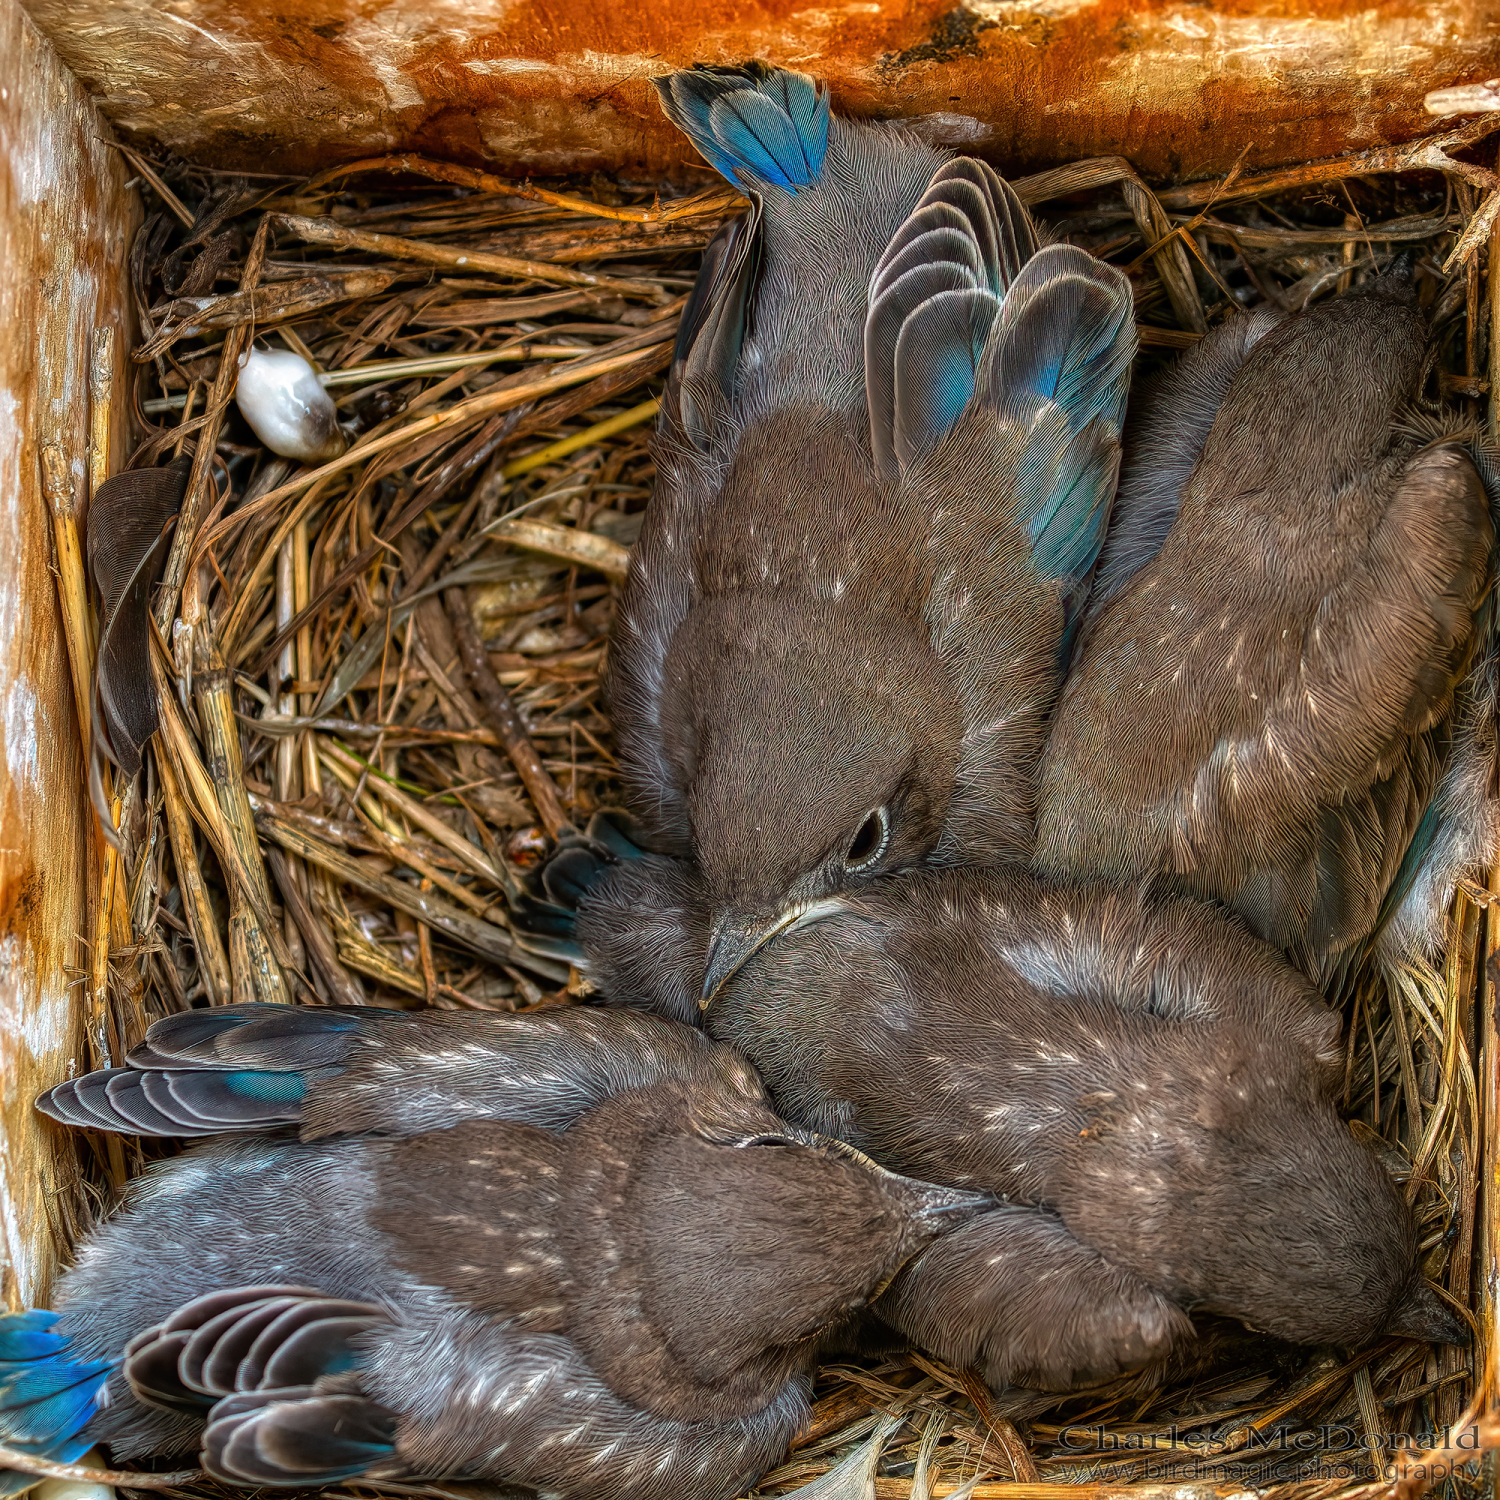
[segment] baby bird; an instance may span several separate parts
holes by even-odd
[[[69,1123],[158,1134],[230,1133],[154,1167],[131,1187],[124,1210],[95,1232],[60,1288],[60,1313],[0,1318],[0,1443],[62,1458],[102,1441],[116,1460],[200,1452],[206,1470],[232,1485],[312,1487],[342,1479],[458,1478],[516,1485],[559,1497],[735,1496],[778,1460],[806,1415],[819,1334],[857,1310],[942,1229],[984,1204],[977,1195],[909,1182],[775,1116],[753,1071],[728,1048],[654,1017],[572,1011],[539,1018],[249,1006],[187,1013],[156,1023],[128,1067],[86,1077],[43,1095],[42,1110]]]
[[[704,875],[699,990],[709,996],[772,934],[811,918],[823,901],[886,873],[920,864],[1025,859],[1034,837],[1034,768],[1061,681],[1064,641],[1102,537],[1118,464],[1118,436],[1135,337],[1129,284],[1120,272],[1065,244],[1042,249],[1016,194],[980,161],[947,157],[898,124],[842,120],[808,77],[753,64],[743,69],[694,68],[657,81],[665,111],[707,159],[752,198],[752,208],[711,243],[683,320],[656,443],[658,480],[616,616],[606,684],[625,782],[654,849],[693,858]]]
[[[1185,892],[1222,901],[1320,984],[1329,985],[1382,933],[1401,947],[1431,931],[1458,876],[1494,857],[1492,633],[1488,623],[1494,529],[1483,475],[1494,461],[1462,427],[1416,412],[1431,337],[1408,284],[1387,276],[1367,290],[1286,318],[1265,311],[1226,322],[1144,393],[1134,408],[1120,493],[1078,650],[1045,747],[1034,866],[1051,876],[1128,882],[1161,875]],[[1478,669],[1455,708],[1455,692],[1478,655]]]
[[[1093,1384],[1162,1357],[1191,1332],[1190,1312],[1225,1314],[1285,1340],[1356,1345],[1383,1331],[1443,1340],[1459,1330],[1420,1276],[1412,1217],[1377,1158],[1339,1121],[1332,1095],[1342,1076],[1338,1020],[1306,980],[1264,945],[1205,905],[1114,888],[1053,889],[1021,869],[921,871],[842,895],[819,920],[764,946],[707,1008],[705,1025],[755,1062],[783,1115],[846,1140],[890,1169],[997,1196],[1004,1204],[973,1219],[904,1268],[875,1310],[914,1342],[960,1368],[976,1364],[993,1387],[1062,1390]],[[596,931],[585,934],[605,993],[624,1003],[631,998]]]

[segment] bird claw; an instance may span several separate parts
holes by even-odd
[[[598,811],[591,818],[585,832],[568,834],[559,839],[558,848],[543,868],[541,877],[543,888],[556,906],[574,913],[579,903],[598,881],[607,867],[617,862],[642,858],[646,851],[637,840],[642,832],[639,824],[625,811],[611,808]]]
[[[576,844],[558,849],[542,870],[542,884],[548,896],[559,906],[575,911],[579,903],[613,861],[606,855],[601,856],[597,846],[581,841]]]
[[[536,893],[517,882],[506,889],[506,902],[517,937],[529,951],[542,951],[535,946],[539,943],[550,953],[556,946],[571,948],[578,904],[614,862],[642,858],[646,850],[630,836],[640,834],[640,825],[623,810],[607,809],[594,813],[583,833],[569,827],[559,836],[556,849],[540,871],[541,893]]]
[[[513,929],[522,940],[534,938],[569,938],[573,932],[575,915],[574,907],[534,896],[522,887],[506,893],[506,905]]]

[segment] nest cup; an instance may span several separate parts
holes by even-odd
[[[35,510],[22,531],[18,579],[40,624],[24,674],[9,656],[7,691],[41,695],[43,760],[26,812],[6,815],[35,858],[7,888],[25,968],[5,1029],[9,1301],[44,1302],[52,1269],[158,1147],[41,1130],[30,1097],[65,1074],[118,1061],[154,1019],[193,1004],[256,1000],[517,1011],[576,1002],[568,966],[517,944],[505,918],[505,886],[535,868],[560,831],[622,801],[599,687],[613,604],[654,478],[648,440],[676,326],[704,244],[743,200],[709,174],[518,181],[431,155],[369,159],[309,176],[246,175],[115,142],[38,36],[16,41],[53,91],[54,136],[20,148],[76,157],[51,209],[53,235],[93,237],[72,306],[37,310],[45,354],[38,392],[71,391],[70,403],[31,401]],[[1493,1342],[1495,1069],[1494,912],[1477,886],[1457,894],[1440,960],[1356,986],[1346,1011],[1345,1111],[1405,1184],[1421,1225],[1424,1271],[1476,1325],[1470,1349],[1387,1340],[1354,1356],[1276,1345],[1236,1327],[1207,1327],[1194,1361],[1006,1418],[973,1376],[913,1354],[824,1365],[812,1423],[759,1492],[776,1495],[831,1475],[882,1499],[1051,1493],[1219,1496],[1234,1488],[1318,1500],[1383,1490],[1409,1449],[1456,1440],[1444,1463],[1464,1463],[1466,1423],[1487,1392]],[[1441,345],[1430,391],[1493,425],[1500,366],[1500,285],[1492,275],[1493,115],[1408,146],[1262,173],[1231,171],[1154,191],[1122,157],[1093,158],[1013,180],[1046,229],[1131,272],[1144,372],[1189,346],[1219,319],[1268,303],[1293,310],[1358,286],[1404,253]],[[161,725],[133,782],[101,761],[95,789],[119,847],[95,829],[82,771],[98,705],[92,690],[100,622],[84,576],[89,497],[107,477],[176,454],[192,460],[154,603]],[[250,348],[305,359],[335,406],[345,451],[324,432],[314,462],[272,453],[233,404],[235,369]],[[1415,1476],[1477,1491],[1483,1478],[1429,1467]]]

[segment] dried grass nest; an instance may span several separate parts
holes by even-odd
[[[117,800],[122,854],[98,847],[99,919],[79,985],[95,1066],[117,1062],[153,1019],[205,1000],[281,999],[513,1011],[573,1003],[566,967],[521,953],[504,925],[503,882],[537,866],[558,826],[618,800],[610,728],[598,698],[613,603],[654,477],[646,440],[678,318],[705,243],[743,201],[720,184],[684,197],[605,177],[554,191],[412,156],[358,162],[308,181],[232,176],[128,153],[149,207],[130,256],[140,342],[127,350],[95,337],[94,410],[107,412],[110,382],[129,381],[139,428],[134,467],[180,448],[195,460],[157,612],[166,648],[154,654],[165,719],[140,775]],[[1348,1014],[1344,1107],[1403,1177],[1421,1223],[1424,1269],[1477,1323],[1472,1350],[1385,1341],[1349,1360],[1225,1334],[1207,1370],[1184,1384],[1130,1378],[1015,1426],[994,1413],[976,1380],[915,1355],[821,1370],[812,1425],[757,1492],[771,1496],[811,1481],[845,1459],[873,1461],[877,1500],[929,1500],[975,1482],[974,1497],[1170,1495],[1191,1500],[1257,1488],[1282,1500],[1322,1500],[1387,1491],[1392,1434],[1440,1434],[1478,1406],[1494,1330],[1484,1179],[1494,1175],[1495,1000],[1481,961],[1498,943],[1487,890],[1456,896],[1443,971],[1410,970],[1393,993],[1367,985]],[[1470,158],[1500,121],[1494,114],[1411,146],[1152,193],[1122,158],[1082,162],[1015,184],[1049,230],[1130,271],[1146,366],[1160,362],[1228,313],[1267,301],[1292,309],[1355,286],[1406,248],[1441,341],[1441,389],[1482,416],[1500,369],[1500,283],[1494,231],[1500,179]],[[300,470],[260,447],[230,400],[236,359],[252,338],[313,358],[360,435],[336,463]],[[54,1134],[57,1237],[74,1243],[155,1147]],[[75,522],[54,486],[62,591],[73,642],[88,662],[89,622],[78,602]],[[1477,1492],[1485,1480],[1440,1459],[1400,1483]],[[343,1486],[349,1494],[456,1495],[473,1487]],[[473,654],[501,696],[474,691]],[[206,1479],[177,1493],[224,1494]]]

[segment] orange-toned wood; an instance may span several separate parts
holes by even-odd
[[[1088,156],[1123,154],[1149,175],[1224,172],[1247,147],[1246,167],[1295,162],[1409,138],[1433,124],[1421,111],[1425,91],[1500,75],[1500,34],[1487,0],[1096,0],[712,0],[388,0],[308,0],[292,8],[241,0],[28,0],[32,13],[121,129],[158,140],[199,163],[296,171],[396,150],[416,150],[520,174],[629,167],[655,173],[695,159],[657,110],[649,77],[689,62],[737,63],[754,56],[826,77],[841,109],[877,115],[946,115],[951,132],[1013,170],[1031,170]]]
[[[30,1106],[35,1092],[85,1064],[82,1023],[85,990],[71,981],[89,966],[81,939],[89,932],[88,809],[77,720],[54,572],[52,527],[42,488],[41,448],[59,444],[79,495],[86,493],[90,437],[89,372],[93,328],[122,324],[127,306],[125,264],[134,211],[121,161],[100,140],[110,129],[14,0],[0,0],[0,1290],[11,1307],[45,1299],[56,1251],[46,1205],[62,1169],[40,1145],[42,1124]],[[120,443],[126,426],[121,407],[112,426]]]

